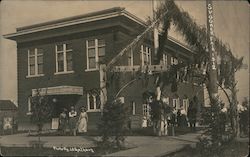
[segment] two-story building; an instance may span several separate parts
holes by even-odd
[[[123,8],[118,7],[109,9],[82,15],[47,22],[18,28],[15,33],[5,35],[5,38],[17,41],[17,65],[18,87],[18,96],[19,130],[23,130],[32,127],[30,123],[31,105],[30,98],[36,94],[38,88],[42,95],[48,95],[54,107],[53,112],[53,117],[58,117],[63,108],[68,108],[73,105],[78,109],[82,106],[86,106],[89,118],[88,127],[90,130],[95,128],[101,116],[101,112],[107,98],[107,92],[105,88],[104,72],[102,68],[128,44],[147,28],[146,23]],[[120,97],[124,97],[125,104],[131,105],[132,128],[140,128],[143,115],[148,114],[149,110],[143,99],[143,93],[148,90],[141,83],[135,82],[120,93]],[[122,57],[114,66],[130,66],[136,71],[140,67],[153,64],[153,60],[155,56],[152,39],[149,36],[137,43],[131,51]],[[162,65],[168,65],[177,64],[178,61],[191,59],[195,54],[190,49],[171,38],[166,41],[165,52],[162,57]],[[178,92],[172,93],[169,88],[164,89],[165,96],[171,105],[179,107],[183,105],[188,105],[188,99],[193,97],[202,87],[192,85],[188,83],[181,83]],[[124,78],[121,82],[121,86],[130,79],[126,72],[122,72],[120,78]],[[199,100],[203,103],[203,91],[198,93]]]

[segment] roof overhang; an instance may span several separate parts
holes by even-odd
[[[35,89],[32,89],[32,96],[36,96],[39,92],[39,95],[43,96],[46,95],[83,95],[83,87],[75,86],[57,86],[55,87],[51,87]]]
[[[19,28],[17,32],[15,33],[8,34],[4,35],[4,38],[15,40],[18,37],[29,34],[38,32],[50,30],[64,27],[91,22],[107,19],[120,16],[124,16],[128,18],[145,27],[146,27],[146,23],[142,20],[139,18],[128,12],[124,9],[119,10],[121,11],[112,12],[104,14],[101,14],[93,16],[85,17],[77,19],[64,21],[60,22],[52,23],[45,24],[47,23],[42,24],[39,26],[34,25],[34,27],[28,25],[26,30],[25,27]]]

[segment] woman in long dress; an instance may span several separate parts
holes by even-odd
[[[78,128],[78,132],[81,133],[86,133],[87,132],[87,128],[88,116],[85,108],[83,108],[82,107],[81,112],[79,116],[78,125],[79,123]]]

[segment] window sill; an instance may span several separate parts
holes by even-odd
[[[90,109],[92,110],[87,110],[87,112],[101,112],[101,110],[99,109]]]
[[[27,78],[40,77],[45,75],[43,74],[40,74],[36,75],[29,75],[25,77]]]
[[[85,72],[98,71],[100,69],[95,68],[97,69],[85,69]]]
[[[69,74],[74,73],[74,71],[67,71],[63,72],[55,72],[54,75]]]

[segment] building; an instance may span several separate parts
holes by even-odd
[[[123,8],[116,7],[109,9],[91,13],[28,26],[17,28],[16,33],[9,34],[5,35],[5,38],[17,41],[18,89],[18,95],[19,130],[23,130],[32,127],[29,121],[31,112],[30,98],[36,94],[39,88],[40,94],[48,95],[54,106],[53,117],[57,117],[64,107],[68,109],[71,105],[75,105],[78,111],[79,107],[84,106],[88,109],[89,123],[88,130],[95,129],[98,122],[101,116],[101,112],[107,98],[107,94],[114,94],[119,89],[114,89],[112,93],[107,93],[105,86],[105,72],[103,69],[107,63],[144,30],[148,27],[145,22],[128,12]],[[149,35],[141,41],[128,53],[115,63],[115,66],[130,66],[133,70],[130,74],[134,71],[138,71],[139,67],[152,64],[155,57],[152,40]],[[143,115],[149,114],[149,108],[143,101],[142,94],[153,87],[144,88],[141,83],[135,83],[120,93],[120,97],[124,97],[124,102],[131,106],[132,128],[140,128]],[[195,54],[185,46],[170,38],[166,43],[166,50],[162,60],[162,64],[169,65],[177,64],[179,61],[192,59]],[[189,98],[203,87],[191,85],[190,83],[181,83],[180,88],[177,93],[171,93],[168,88],[164,93],[170,104],[179,107],[183,104],[187,106]],[[119,83],[121,88],[131,77],[124,72],[118,77],[123,78]],[[202,91],[198,96],[201,102],[204,100]]]
[[[4,132],[6,132],[10,130],[13,131],[15,131],[16,127],[17,115],[17,107],[12,101],[8,100],[0,100],[0,134],[4,134]]]

